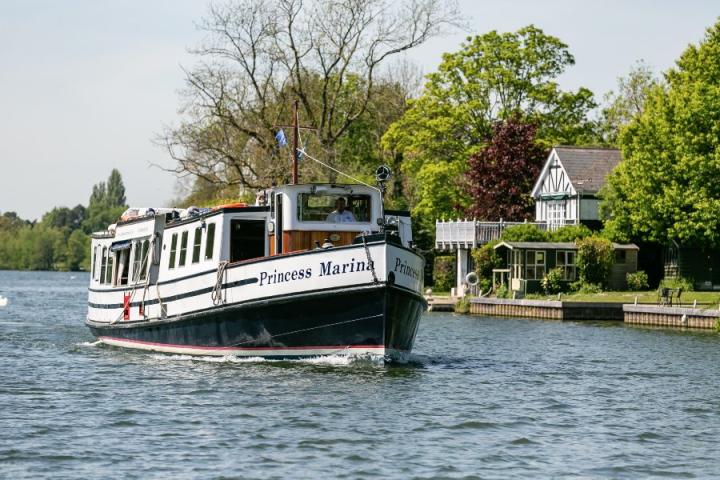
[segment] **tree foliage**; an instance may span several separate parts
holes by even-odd
[[[606,93],[603,99],[606,105],[601,112],[598,132],[603,144],[616,146],[621,128],[627,125],[634,119],[640,116],[644,109],[646,98],[651,89],[660,83],[652,69],[641,60],[633,66],[627,76],[618,78],[617,90]]]
[[[402,82],[389,80],[380,73],[388,60],[407,50],[417,47],[458,19],[454,3],[437,0],[338,0],[330,1],[270,0],[237,0],[211,6],[199,27],[207,34],[204,42],[192,51],[199,59],[198,65],[185,73],[187,86],[184,92],[184,121],[178,126],[166,129],[160,140],[177,164],[176,173],[200,178],[222,189],[228,187],[258,188],[287,180],[289,168],[289,148],[279,149],[275,137],[279,124],[292,124],[291,103],[298,98],[301,122],[314,128],[313,132],[304,132],[303,140],[313,156],[335,167],[348,167],[342,155],[351,150],[366,172],[375,171],[364,162],[372,160],[373,152],[363,152],[384,129],[384,123],[394,120],[404,109],[405,88]],[[313,162],[302,162],[301,173],[306,180],[312,180],[319,171]],[[388,100],[400,94],[404,101]],[[401,110],[397,113],[392,109],[399,103]],[[324,170],[321,178],[326,178],[329,170]]]
[[[595,106],[591,92],[583,87],[576,92],[562,92],[555,80],[575,61],[566,45],[556,38],[531,25],[515,32],[499,33],[495,31],[468,38],[459,51],[445,54],[437,72],[429,74],[420,97],[409,102],[409,107],[401,119],[392,124],[382,140],[386,149],[404,155],[403,170],[415,179],[409,191],[418,216],[427,212],[426,205],[443,203],[443,207],[434,214],[435,218],[452,217],[464,211],[462,179],[470,156],[479,152],[492,131],[493,123],[519,115],[522,120],[538,124],[538,136],[543,146],[558,143],[574,144],[593,132],[592,124],[586,119],[588,111]],[[441,191],[423,188],[423,180],[442,172],[444,180],[450,180]]]
[[[32,222],[19,218],[15,212],[6,212],[0,215],[0,269],[31,270],[88,270],[90,261],[90,238],[88,234],[95,230],[105,230],[110,223],[114,223],[125,208],[125,191],[121,176],[117,170],[113,170],[107,181],[94,185],[87,208],[82,205],[78,205],[71,209],[66,207],[56,207],[44,214],[40,222]]]
[[[536,125],[524,122],[516,116],[509,119],[501,121],[493,125],[492,135],[481,151],[470,158],[467,173],[467,189],[472,201],[468,212],[470,216],[482,220],[504,219],[510,221],[519,221],[533,218],[533,200],[529,193],[541,169],[546,156],[546,151],[535,142],[535,138],[537,129]]]
[[[530,242],[534,241],[541,242],[545,242],[550,241],[550,236],[548,232],[539,228],[533,224],[522,224],[509,227],[504,230],[501,235],[501,240],[509,242]]]
[[[609,219],[606,223],[607,234],[619,241],[634,239],[664,243],[673,240],[686,245],[716,247],[720,245],[720,183],[712,180],[720,177],[720,21],[708,30],[704,39],[699,45],[689,46],[677,62],[677,66],[665,74],[666,85],[656,85],[648,91],[643,112],[632,120],[626,128],[621,130],[620,139],[624,160],[610,176],[606,190],[603,194],[602,211]]]

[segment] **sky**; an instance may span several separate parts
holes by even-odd
[[[86,205],[93,185],[106,179],[113,168],[121,170],[130,206],[167,206],[178,194],[176,177],[152,165],[174,166],[166,152],[152,141],[166,126],[178,124],[184,78],[182,67],[189,68],[197,61],[187,51],[203,38],[195,26],[208,9],[206,0],[65,0],[0,0],[0,212],[15,211],[23,218],[36,219],[55,206]],[[407,55],[426,74],[436,69],[444,52],[457,51],[466,36],[494,30],[513,31],[532,23],[565,42],[577,62],[558,80],[564,90],[586,86],[600,99],[641,58],[659,73],[669,68],[689,43],[697,43],[720,15],[720,2],[703,0],[604,0],[460,0],[460,7],[469,27],[466,32],[453,32],[431,40]]]

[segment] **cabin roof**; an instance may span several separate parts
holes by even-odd
[[[533,249],[556,250],[576,250],[577,248],[576,244],[572,242],[508,242],[502,241],[494,247],[496,249],[502,246],[511,249],[509,250],[518,249]],[[612,243],[613,249],[616,250],[639,250],[638,246],[634,244],[624,244]]]

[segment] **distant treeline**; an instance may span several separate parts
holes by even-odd
[[[73,208],[57,207],[44,214],[40,221],[30,221],[19,218],[15,212],[6,212],[0,215],[0,269],[25,270],[56,270],[69,271],[88,270],[90,258],[90,235],[93,231],[104,230],[109,224],[114,222],[126,208],[125,190],[120,173],[113,169],[107,182],[101,182],[94,185],[87,207],[79,204]]]

